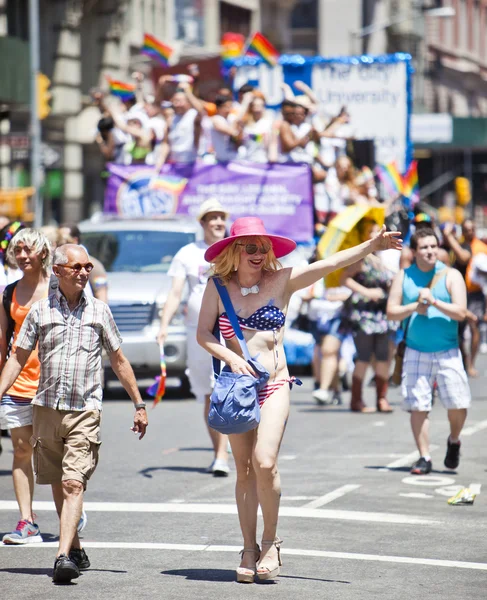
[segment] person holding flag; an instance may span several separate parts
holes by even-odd
[[[168,272],[172,279],[172,286],[162,311],[160,327],[157,337],[158,344],[162,347],[167,336],[168,327],[180,304],[186,281],[189,287],[188,308],[186,316],[187,350],[187,363],[191,388],[198,401],[204,402],[204,417],[206,423],[210,406],[210,397],[213,387],[213,371],[211,359],[207,353],[196,341],[196,331],[201,304],[208,277],[210,265],[203,257],[209,246],[225,237],[226,224],[229,214],[216,199],[209,199],[202,203],[197,219],[202,227],[204,236],[202,241],[193,242],[180,249],[174,257]],[[225,476],[229,475],[228,456],[228,437],[208,427],[214,451],[214,459],[206,471],[216,476]]]

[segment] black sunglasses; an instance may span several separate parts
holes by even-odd
[[[78,273],[83,269],[88,273],[89,273],[93,270],[94,266],[92,263],[88,263],[84,264],[77,263],[73,265],[61,264],[63,265],[57,265],[59,266],[71,269],[76,273]]]
[[[262,254],[266,254],[270,251],[270,247],[260,247],[256,244],[248,243],[250,244],[237,244],[244,247],[247,254],[252,255],[257,253],[258,250]]]

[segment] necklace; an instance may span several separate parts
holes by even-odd
[[[250,287],[244,287],[241,285],[237,275],[237,282],[240,288],[241,293],[244,297],[250,294],[255,294],[259,293],[259,285],[262,281],[260,280],[254,285]]]

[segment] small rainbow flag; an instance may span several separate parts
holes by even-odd
[[[149,189],[158,190],[162,190],[173,193],[178,195],[185,189],[188,179],[176,176],[164,175],[159,175],[151,180],[149,184]]]
[[[417,165],[418,165],[417,161],[412,161],[406,173],[403,177],[403,195],[407,198],[414,204],[419,201],[419,183]]]
[[[164,66],[168,66],[171,57],[173,53],[173,49],[169,45],[164,44],[152,35],[145,33],[144,36],[144,40],[143,45],[141,49],[141,53],[145,54],[152,58],[157,60]]]
[[[274,46],[260,32],[256,32],[252,37],[245,50],[245,55],[257,56],[261,58],[270,66],[276,66],[280,55]]]
[[[118,97],[123,100],[127,100],[135,97],[136,85],[127,83],[109,78],[107,77],[110,91],[110,95],[111,94]]]
[[[245,37],[242,35],[237,33],[227,32],[222,37],[220,45],[221,49],[220,53],[222,61],[230,61],[234,60],[238,58],[242,55],[243,49],[245,45]]]
[[[166,365],[163,345],[161,343],[160,350],[160,359],[161,375],[155,378],[155,382],[146,390],[148,394],[154,398],[153,405],[153,409],[160,402],[165,393],[166,385]]]
[[[386,188],[389,193],[394,195],[398,194],[403,196],[404,188],[404,183],[395,161],[382,165],[377,165],[375,170],[379,178]]]

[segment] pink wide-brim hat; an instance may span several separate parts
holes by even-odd
[[[263,221],[257,217],[240,217],[234,222],[231,228],[229,237],[223,239],[211,245],[206,251],[204,257],[207,262],[211,262],[228,246],[236,239],[254,236],[264,236],[270,240],[276,258],[280,258],[292,252],[296,247],[296,242],[286,237],[270,234],[266,230]]]

